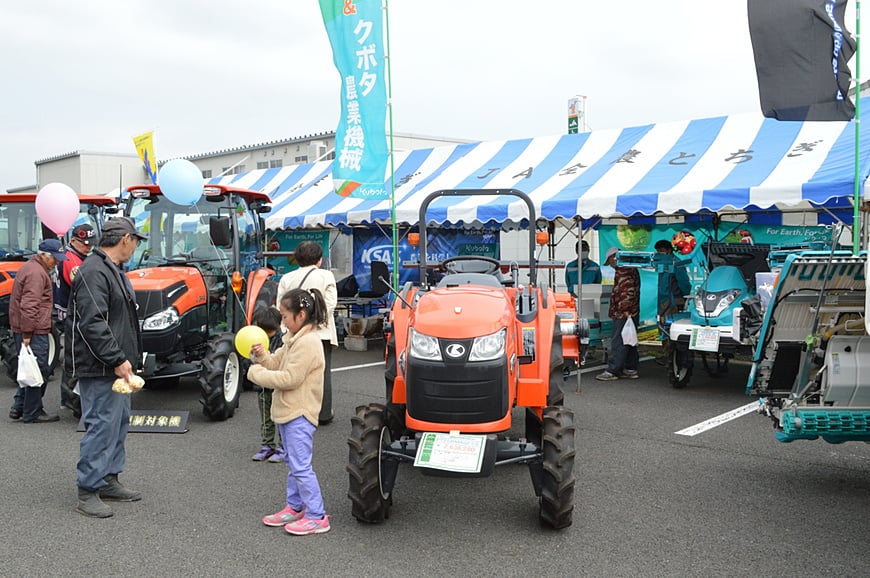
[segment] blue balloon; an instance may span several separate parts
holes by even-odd
[[[200,169],[190,161],[183,159],[174,159],[164,164],[160,169],[158,175],[158,184],[164,196],[176,204],[188,206],[196,204],[203,192],[204,181]]]

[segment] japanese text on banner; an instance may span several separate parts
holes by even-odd
[[[341,196],[374,199],[384,199],[390,197],[385,185],[388,151],[385,128],[386,118],[386,74],[382,6],[381,0],[320,0],[321,12],[333,51],[333,59],[341,77],[341,117],[336,132],[333,177],[335,191]]]

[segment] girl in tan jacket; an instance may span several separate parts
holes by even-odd
[[[285,509],[262,518],[265,525],[276,527],[283,526],[286,531],[297,536],[329,532],[329,518],[325,512],[320,486],[312,467],[313,436],[317,426],[323,395],[324,356],[321,341],[316,332],[318,326],[325,322],[327,310],[323,295],[316,289],[306,290],[297,288],[289,291],[281,297],[279,307],[283,324],[289,331],[284,335],[282,347],[270,354],[261,344],[253,345],[251,352],[252,364],[248,372],[248,379],[263,387],[273,389],[271,417],[278,426],[289,469],[286,487]]]

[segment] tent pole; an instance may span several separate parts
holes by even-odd
[[[390,189],[391,211],[392,253],[392,284],[394,288],[399,288],[399,270],[401,266],[398,247],[398,231],[396,219],[395,188],[394,143],[392,98],[391,77],[391,57],[389,27],[389,17],[388,0],[384,0],[383,6],[385,27],[386,45],[387,85],[388,98],[387,102],[389,118],[390,158]]]
[[[852,230],[853,234],[853,254],[858,254],[860,247],[860,222],[861,188],[860,145],[861,130],[860,107],[861,97],[860,62],[860,0],[856,0],[856,13],[855,34],[856,48],[855,52],[856,60],[855,73],[856,83],[855,106],[855,115],[854,119],[855,129],[854,187],[853,214]]]

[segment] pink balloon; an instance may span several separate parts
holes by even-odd
[[[35,209],[43,224],[59,236],[66,234],[79,216],[80,206],[78,197],[72,188],[62,183],[53,182],[42,187],[38,193],[35,202]]]

